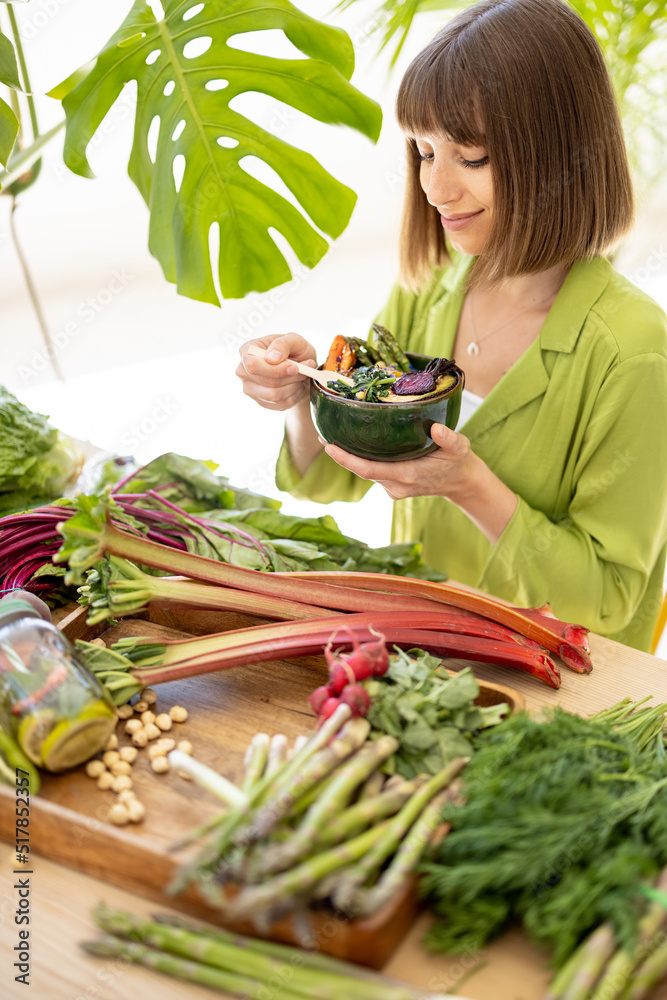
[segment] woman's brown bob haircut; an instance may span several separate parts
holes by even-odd
[[[633,199],[628,160],[614,94],[599,46],[585,22],[562,0],[480,0],[453,19],[411,63],[401,83],[397,100],[397,121],[407,137],[408,171],[401,243],[401,276],[407,287],[418,288],[435,268],[449,261],[440,214],[427,201],[419,182],[420,160],[414,136],[444,136],[458,144],[486,148],[494,185],[493,221],[488,241],[470,273],[470,285],[495,284],[510,276],[541,271],[607,252],[632,224]]]

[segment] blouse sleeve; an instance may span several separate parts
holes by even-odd
[[[575,490],[566,516],[556,522],[521,499],[513,516],[487,561],[480,586],[497,596],[525,606],[538,606],[558,593],[558,616],[570,620],[585,620],[592,630],[606,635],[624,629],[636,613],[667,536],[667,359],[657,354],[642,354],[622,362],[602,384],[579,457]]]

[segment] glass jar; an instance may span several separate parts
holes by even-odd
[[[45,620],[31,604],[21,599],[6,598],[0,602],[0,727],[17,742],[28,758],[37,766],[53,772],[59,772],[79,765],[103,749],[117,722],[112,703],[99,682],[77,658],[70,643],[54,624]]]

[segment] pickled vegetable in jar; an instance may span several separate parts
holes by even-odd
[[[0,728],[17,742],[27,757],[37,766],[53,772],[60,772],[76,766],[91,758],[104,747],[117,722],[112,703],[98,681],[77,658],[68,640],[55,625],[45,620],[31,604],[24,600],[7,598],[0,602]]]

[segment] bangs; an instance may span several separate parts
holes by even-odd
[[[468,68],[456,37],[443,46],[437,37],[412,62],[401,82],[396,100],[396,114],[398,125],[410,141],[419,136],[442,136],[460,145],[485,146],[485,131],[479,96],[479,81]]]

